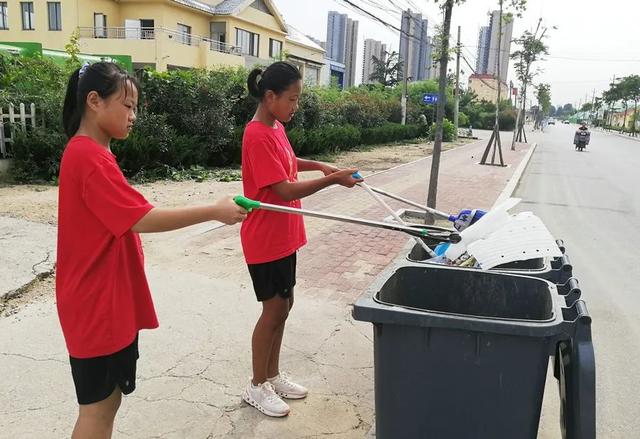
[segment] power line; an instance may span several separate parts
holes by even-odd
[[[376,16],[362,7],[356,4],[350,0],[339,0],[354,9],[360,14],[363,14],[369,18],[379,23],[401,35],[403,35],[410,39],[420,42],[423,40],[417,37],[413,34],[411,34],[384,20]]]
[[[484,84],[490,88],[495,91],[497,91],[497,88],[493,85],[487,82],[486,82],[484,78],[478,76],[477,79],[478,79]],[[461,57],[469,67],[472,70],[473,74],[479,75],[478,74],[474,68],[464,55],[461,55]]]
[[[545,82],[552,83],[569,83],[573,84],[584,83],[594,83],[599,82],[610,81],[610,78],[605,79],[582,80],[578,81],[573,80],[561,81],[547,81]]]
[[[640,59],[610,59],[602,58],[604,59],[588,58],[571,57],[555,56],[549,55],[548,58],[560,59],[577,61],[581,61],[604,62],[640,62]]]
[[[426,16],[427,14],[412,1],[410,0],[405,0],[404,4],[408,5],[406,8],[399,5],[393,0],[387,0],[387,2],[393,6],[397,10],[401,12],[404,12],[405,10],[413,8],[414,10],[423,14]]]
[[[393,18],[397,18],[395,16],[396,14],[392,11],[389,10],[389,8],[383,6],[379,3],[375,1],[371,0],[360,0],[367,4],[386,14],[394,14]]]
[[[577,61],[607,62],[640,62],[640,59],[620,59],[598,58],[592,58],[572,57],[568,56],[548,55],[542,55],[547,58],[568,60]],[[465,45],[462,47],[469,48],[480,49],[484,50],[497,51],[497,48],[490,48],[490,46],[482,45]]]

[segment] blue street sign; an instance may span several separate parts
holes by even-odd
[[[423,103],[428,104],[436,104],[438,101],[438,94],[432,93],[425,93],[423,97]]]

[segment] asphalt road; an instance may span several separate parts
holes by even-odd
[[[640,194],[638,180],[640,176],[640,141],[597,131],[592,131],[591,142],[585,152],[576,152],[572,144],[573,134],[577,126],[560,124],[547,127],[544,133],[533,133],[528,140],[537,142],[538,146],[514,195],[523,199],[519,210],[530,210],[540,216],[554,235],[564,240],[574,268],[574,275],[579,279],[583,295],[593,319],[592,329],[597,369],[597,438],[614,439],[640,438],[640,288],[638,284],[640,277]],[[557,388],[555,380],[548,379],[545,393],[539,438],[559,438]]]

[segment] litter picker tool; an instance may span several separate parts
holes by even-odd
[[[233,198],[237,204],[249,212],[255,209],[267,210],[277,212],[293,214],[333,220],[396,231],[403,232],[416,237],[428,237],[437,241],[454,243],[460,241],[460,234],[442,227],[430,226],[422,226],[418,227],[377,221],[366,220],[348,216],[326,213],[315,211],[265,203],[247,198],[243,196],[237,196]]]
[[[430,213],[441,218],[449,220],[453,223],[456,230],[461,231],[478,221],[487,212],[477,209],[464,209],[457,215],[453,215],[434,209],[413,201],[407,199],[398,195],[393,194],[373,186],[368,186],[370,190],[374,192],[404,203]]]
[[[402,225],[406,225],[406,223],[385,201],[376,193],[375,193],[369,185],[363,181],[364,182],[357,183],[357,185],[363,188],[367,192],[381,205],[393,216],[398,223]],[[414,236],[413,239],[432,257],[437,257],[436,253],[430,248],[426,244],[422,239]],[[364,178],[357,172],[352,175],[354,179],[362,179]]]

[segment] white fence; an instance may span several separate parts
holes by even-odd
[[[25,129],[27,125],[27,120],[30,120],[30,124],[34,127],[36,126],[36,117],[35,104],[30,104],[29,109],[29,113],[27,113],[25,104],[21,103],[17,113],[14,104],[9,104],[8,111],[6,113],[4,108],[0,107],[0,158],[7,158],[9,155],[7,145],[12,143],[15,136],[16,129]]]

